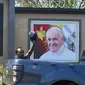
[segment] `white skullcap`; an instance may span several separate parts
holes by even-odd
[[[47,36],[49,31],[56,30],[60,32],[61,36],[65,36],[63,34],[63,32],[60,28],[56,27],[52,27],[48,29],[46,33],[46,38]]]

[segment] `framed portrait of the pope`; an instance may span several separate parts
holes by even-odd
[[[42,61],[60,62],[79,62],[80,52],[80,41],[79,43],[80,39],[80,27],[81,23],[80,20],[66,19],[62,20],[64,19],[29,19],[30,24],[29,25],[30,31],[34,31],[37,35],[36,45],[35,45],[33,54],[32,54],[30,59],[36,59]],[[32,46],[32,42],[30,40],[30,47]]]

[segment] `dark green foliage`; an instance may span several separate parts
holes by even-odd
[[[18,6],[23,7],[37,8],[82,8],[80,9],[85,8],[85,0],[15,0],[16,4],[15,2],[15,6],[17,6],[16,2],[17,4],[18,2]]]

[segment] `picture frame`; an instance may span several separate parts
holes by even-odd
[[[45,53],[49,51],[49,48],[46,40],[46,36],[45,36],[48,29],[50,29],[50,27],[56,27],[60,29],[63,33],[64,37],[64,45],[66,48],[74,53],[75,53],[75,59],[74,57],[70,58],[66,58],[69,57],[70,54],[67,54],[67,57],[64,59],[65,56],[63,55],[64,57],[62,58],[61,56],[57,61],[56,59],[51,62],[73,62],[71,63],[75,62],[79,62],[80,54],[80,35],[81,29],[80,31],[81,25],[81,20],[77,19],[29,19],[30,23],[29,25],[30,29],[30,31],[32,31],[36,32],[38,36],[34,50],[33,54],[31,55],[30,59],[35,59],[36,61],[36,59],[40,60],[40,56],[41,56]],[[30,47],[32,46],[32,42],[30,40]],[[48,60],[50,59],[46,60],[45,59],[42,61],[49,61],[53,59]]]

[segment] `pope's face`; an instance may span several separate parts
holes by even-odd
[[[49,31],[46,38],[47,40],[48,46],[50,51],[55,52],[57,52],[60,48],[62,45],[64,41],[63,36],[61,36],[60,32],[55,30],[50,30],[52,31]]]

